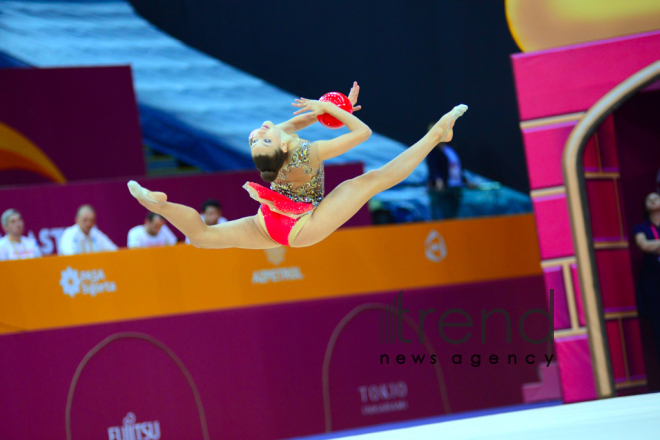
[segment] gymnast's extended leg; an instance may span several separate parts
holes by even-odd
[[[168,202],[166,194],[161,192],[153,192],[141,187],[136,181],[130,181],[128,185],[130,192],[145,208],[162,216],[189,238],[190,242],[196,247],[220,249],[224,248],[267,249],[280,246],[268,237],[259,224],[256,216],[247,217],[212,226],[207,226],[200,217],[199,213],[192,208],[179,204]]]
[[[308,221],[296,237],[292,247],[304,247],[313,245],[323,240],[352,217],[370,199],[377,194],[403,181],[425,158],[428,154],[438,143],[450,141],[453,135],[453,126],[457,118],[461,116],[468,108],[464,105],[459,105],[442,117],[428,133],[419,141],[379,169],[368,172],[353,179],[344,182],[332,191],[317,207]]]

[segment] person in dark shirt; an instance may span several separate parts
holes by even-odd
[[[429,178],[428,183],[432,217],[434,220],[443,219],[449,219],[457,217],[460,206],[464,184],[460,159],[454,150],[447,143],[441,143],[429,153],[426,160],[429,170]]]
[[[652,191],[645,199],[644,213],[646,218],[645,222],[634,227],[634,237],[637,245],[643,253],[643,262],[638,281],[637,294],[638,311],[640,316],[650,322],[653,329],[656,351],[660,357],[660,194]]]

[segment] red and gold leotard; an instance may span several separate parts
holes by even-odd
[[[276,180],[271,183],[270,189],[253,182],[247,182],[244,186],[252,198],[261,203],[260,209],[258,214],[260,222],[270,237],[276,242],[283,245],[289,245],[294,239],[315,208],[321,201],[324,195],[324,170],[323,163],[319,157],[316,144],[304,141],[290,153],[289,157],[280,170]]]

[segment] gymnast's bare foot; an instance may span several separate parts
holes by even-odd
[[[432,133],[436,135],[439,140],[438,142],[448,142],[452,140],[453,136],[453,128],[455,121],[467,111],[468,107],[464,104],[460,104],[452,109],[452,110],[443,116],[434,126],[431,130]]]
[[[135,181],[132,180],[127,183],[130,192],[142,205],[148,208],[152,204],[161,204],[167,202],[167,195],[162,192],[154,192],[150,191],[142,187]]]

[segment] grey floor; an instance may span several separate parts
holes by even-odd
[[[458,440],[479,439],[512,440],[537,440],[550,439],[554,440],[625,439],[633,440],[644,439],[660,439],[660,393],[642,395],[571,404],[566,404],[442,422],[349,436],[336,433],[341,439],[370,440],[411,439],[427,440],[445,439]],[[324,434],[323,439],[334,438],[331,434]]]

